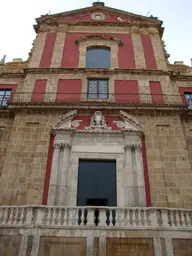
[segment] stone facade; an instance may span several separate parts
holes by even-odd
[[[191,255],[191,245],[192,171],[192,129],[191,112],[188,108],[183,93],[192,93],[192,69],[181,62],[176,62],[173,66],[167,62],[167,55],[162,38],[163,29],[159,20],[153,17],[149,18],[108,8],[99,2],[87,8],[56,15],[46,15],[38,18],[35,27],[37,34],[28,60],[24,62],[0,64],[0,90],[12,89],[12,97],[7,107],[0,110],[0,255],[34,255],[90,255],[104,256],[133,254],[138,255],[181,255],[186,256]],[[117,209],[113,209],[116,215],[106,220],[101,208],[99,218],[99,226],[95,228],[94,211],[84,211],[85,222],[77,225],[76,206],[79,159],[116,160],[117,196]],[[86,51],[88,47],[109,47],[111,54],[111,69],[98,69],[86,68]],[[109,80],[109,98],[87,99],[87,82],[89,78]],[[133,81],[132,85],[137,92],[132,95],[131,89],[127,88],[126,81]],[[69,81],[72,86],[65,85],[58,90],[59,80]],[[99,110],[102,114],[103,120],[91,120]],[[113,227],[107,224],[113,217],[118,219]],[[78,92],[73,85],[74,79],[80,81]],[[45,81],[45,87],[38,87],[36,81]],[[117,93],[118,80],[124,89]],[[47,205],[45,209],[41,211],[42,204]],[[120,100],[115,96],[121,93]],[[131,94],[126,98],[122,98],[127,94]],[[42,59],[45,66],[41,67]]]

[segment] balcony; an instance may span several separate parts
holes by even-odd
[[[47,106],[54,105],[59,106],[59,105],[63,107],[66,103],[66,106],[79,106],[94,105],[96,104],[102,106],[119,107],[123,106],[124,107],[140,107],[138,106],[145,107],[154,108],[160,107],[160,108],[164,107],[168,107],[187,108],[188,106],[185,100],[184,96],[167,94],[137,94],[115,93],[107,94],[107,98],[105,93],[104,95],[100,94],[98,99],[98,95],[92,94],[87,98],[87,94],[73,93],[58,93],[60,94],[52,93],[45,93],[47,94],[39,93],[34,94],[30,93],[24,92],[22,93],[15,93],[13,97],[9,99],[8,104],[11,107],[15,106],[28,105],[34,106],[36,105]]]
[[[49,206],[32,206],[0,206],[0,227],[18,227],[23,228],[28,227],[35,228],[40,227],[44,228],[48,227],[59,228],[84,228],[82,229],[91,228],[101,228],[99,227],[110,229],[116,228],[121,229],[160,229],[177,230],[175,229],[184,230],[192,230],[192,210],[168,208],[128,208],[106,207],[71,207]]]
[[[126,255],[141,255],[153,255],[157,256],[168,255],[172,255],[178,242],[186,242],[186,251],[192,251],[189,241],[192,241],[192,210],[167,208],[128,208],[106,207],[69,207],[28,205],[26,206],[0,206],[0,255],[22,256],[29,255],[35,256],[50,255],[61,255],[72,256],[76,255],[91,256],[107,256]],[[175,255],[192,255],[190,254],[179,254]],[[6,253],[12,250],[12,254]],[[164,250],[167,254],[162,254]]]

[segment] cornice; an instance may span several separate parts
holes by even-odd
[[[75,43],[80,44],[82,42],[90,40],[107,40],[116,42],[119,45],[123,45],[123,42],[118,38],[110,36],[104,35],[90,35],[86,36],[82,36],[77,39],[76,39]]]
[[[112,69],[101,69],[83,68],[28,68],[24,70],[25,74],[64,74],[71,73],[78,74],[76,73],[83,74],[81,73],[94,74],[92,73],[107,74],[111,75],[116,74],[123,74],[150,75],[163,75],[161,76],[169,75],[169,73],[168,71],[158,70],[138,69],[122,69],[118,68]]]

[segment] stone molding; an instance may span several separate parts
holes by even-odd
[[[80,37],[77,39],[76,39],[75,43],[80,44],[82,42],[92,40],[98,40],[107,41],[111,41],[115,42],[119,45],[123,45],[123,42],[118,38],[110,36],[102,35],[87,35],[89,36],[84,36]]]
[[[134,151],[139,151],[139,153],[142,149],[142,146],[139,144],[129,144],[124,146],[125,151],[129,151],[127,150]]]

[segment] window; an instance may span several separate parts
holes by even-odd
[[[100,48],[91,48],[87,49],[86,62],[86,67],[89,68],[111,68],[111,59],[110,48],[102,48],[98,47]]]
[[[0,90],[0,106],[3,107],[7,106],[9,99],[11,96],[11,90]]]
[[[109,97],[108,88],[108,79],[89,79],[88,82],[88,86],[87,97],[90,98],[94,99],[95,98],[105,99]]]
[[[192,93],[184,93],[185,98],[187,103],[189,107],[187,108],[192,109]]]

